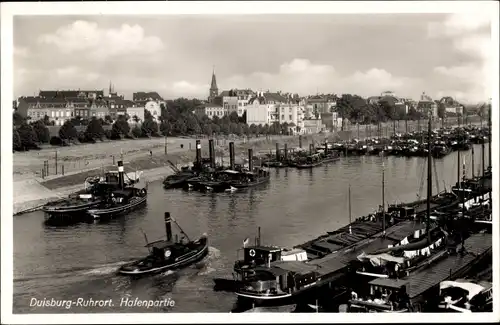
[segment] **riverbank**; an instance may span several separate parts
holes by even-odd
[[[14,215],[25,213],[41,208],[44,204],[68,195],[82,188],[85,181],[88,177],[96,176],[110,170],[116,170],[116,166],[112,163],[98,168],[91,168],[78,172],[71,172],[64,175],[52,176],[44,180],[38,177],[14,181],[14,194],[13,211]],[[178,166],[190,164],[195,160],[196,152],[193,144],[190,149],[165,155],[157,151],[150,155],[134,158],[130,155],[124,156],[124,168],[126,173],[137,171],[143,171],[142,179],[149,182],[158,181],[173,173],[169,161]],[[248,141],[235,141],[235,147],[236,163],[246,163],[249,147],[254,150],[254,155],[274,150],[277,142],[282,148],[285,143],[291,148],[299,146],[299,136],[278,136],[255,138]],[[217,160],[223,160],[227,164],[229,160],[229,140],[219,140],[216,149]],[[307,147],[308,143],[322,141],[329,134],[302,136],[303,147]],[[205,140],[207,145],[202,146],[202,155],[208,158],[208,140]]]

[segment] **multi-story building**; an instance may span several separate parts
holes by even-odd
[[[236,91],[232,90],[228,90],[230,91],[223,91],[220,95],[219,97],[222,97],[222,104],[225,112],[226,110],[228,115],[234,112],[238,113],[238,97]]]
[[[26,112],[26,117],[33,121],[44,119],[45,116],[48,116],[49,120],[56,125],[62,125],[67,120],[71,119],[74,114],[73,108],[68,105],[67,101],[61,98],[25,97],[21,97],[19,100],[18,110],[22,112]]]
[[[264,125],[271,125],[274,123],[288,123],[291,133],[298,133],[303,129],[304,109],[296,99],[289,97],[285,97],[277,93],[269,93],[258,92],[255,96],[250,99],[247,106],[247,124]]]
[[[432,100],[432,98],[423,92],[421,96],[420,100],[417,104],[416,110],[420,112],[426,116],[430,113],[433,117],[437,117],[438,115],[438,106],[436,102]]]
[[[200,117],[204,116],[205,115],[211,119],[215,116],[219,118],[221,118],[225,116],[225,115],[229,115],[229,110],[222,105],[222,101],[223,101],[222,97],[215,97],[212,101],[212,102],[207,103],[195,108],[195,114]]]
[[[446,113],[449,113],[458,115],[462,114],[463,116],[464,106],[459,103],[452,98],[453,97],[446,96],[441,99],[437,104],[443,106]]]
[[[98,118],[98,119],[102,118],[104,120],[107,115],[110,115],[110,112],[108,104],[104,99],[98,99],[92,101],[90,106],[91,116],[94,116]]]
[[[64,99],[71,98],[78,98],[93,99],[104,98],[104,90],[53,90],[45,91],[41,90],[39,93],[39,97],[46,98],[60,98]]]
[[[153,118],[156,122],[159,122],[161,117],[161,106],[162,104],[165,105],[165,103],[164,101],[160,101],[153,100],[146,102],[146,104],[144,106],[145,110],[148,110],[151,114]]]
[[[336,95],[316,95],[310,97],[306,99],[306,116],[309,118],[318,117],[322,114],[327,113],[331,113],[335,110],[337,103],[338,99]]]

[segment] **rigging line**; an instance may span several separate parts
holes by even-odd
[[[420,183],[419,190],[417,194],[417,197],[420,198],[422,197],[422,195],[424,183],[425,167],[424,169],[425,164],[422,164],[421,166],[421,170]]]

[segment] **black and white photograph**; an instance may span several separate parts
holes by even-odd
[[[426,322],[499,321],[498,280],[498,206],[499,4],[491,1],[431,2],[284,2],[270,2],[128,2],[2,3],[2,61],[2,323],[109,323],[346,322]]]

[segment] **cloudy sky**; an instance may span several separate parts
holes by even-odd
[[[134,91],[156,91],[166,98],[187,97],[207,98],[213,65],[220,90],[232,88],[251,88],[255,90],[278,90],[296,92],[302,95],[320,93],[354,93],[363,96],[377,95],[386,90],[394,91],[397,95],[417,99],[423,91],[435,98],[450,95],[460,100],[481,101],[489,98],[490,83],[487,79],[491,73],[491,50],[490,22],[487,16],[471,15],[419,14],[305,15],[187,16],[14,16],[14,96],[31,95],[41,89],[96,88],[107,89],[111,79],[117,91],[129,98]]]

